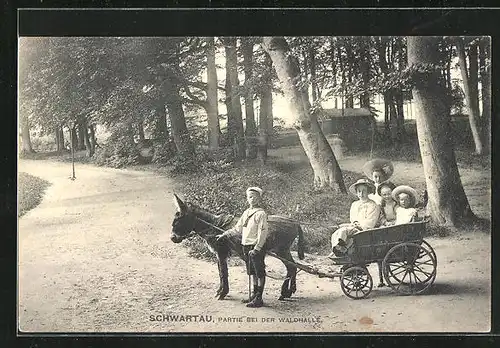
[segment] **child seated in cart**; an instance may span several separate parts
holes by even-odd
[[[380,221],[380,226],[391,226],[395,224],[396,218],[396,207],[398,206],[396,200],[392,196],[392,192],[396,186],[391,181],[385,181],[387,182],[380,183],[376,190],[377,190],[377,193],[382,199],[380,203],[381,210]]]
[[[379,187],[391,177],[394,172],[394,168],[392,162],[388,160],[376,158],[371,160],[367,162],[363,165],[363,171],[367,178],[371,179],[375,187],[375,193],[369,194],[368,198],[374,201],[378,204],[381,205],[383,199],[380,194]]]
[[[401,185],[392,190],[392,197],[397,203],[395,210],[396,216],[395,220],[395,224],[404,224],[421,220],[419,216],[419,209],[416,208],[417,198],[417,192],[412,187],[405,185]]]
[[[331,258],[345,254],[348,249],[352,244],[352,235],[361,230],[374,228],[378,224],[380,215],[380,206],[378,205],[372,200],[368,198],[368,194],[375,192],[375,185],[366,179],[359,179],[357,182],[350,186],[349,191],[360,199],[352,203],[350,211],[350,223],[341,224],[337,230],[332,234],[331,241],[332,252],[327,256]]]

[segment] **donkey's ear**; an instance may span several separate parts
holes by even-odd
[[[183,213],[187,210],[187,207],[185,203],[175,194],[174,195],[174,203],[176,207],[178,212]]]

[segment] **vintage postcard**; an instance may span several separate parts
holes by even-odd
[[[114,32],[49,35],[23,31],[21,14],[18,44],[18,334],[51,333],[367,333],[490,333],[491,326],[491,36],[435,36],[285,35],[278,36],[184,35],[126,35]]]

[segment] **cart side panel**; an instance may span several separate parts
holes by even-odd
[[[425,230],[425,224],[421,222],[404,224],[367,230],[359,232],[353,236],[354,246],[354,251],[351,257],[359,262],[381,260],[393,246],[403,242],[415,242],[420,243]]]

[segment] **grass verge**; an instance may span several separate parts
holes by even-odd
[[[41,201],[45,190],[50,184],[49,182],[40,178],[31,175],[26,173],[20,172],[18,178],[18,217],[22,216],[27,212],[37,206]]]

